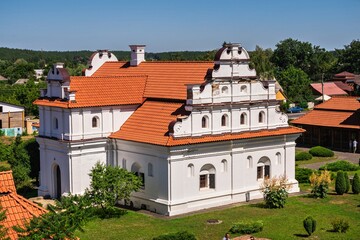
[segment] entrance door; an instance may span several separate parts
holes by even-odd
[[[56,199],[60,199],[61,195],[61,174],[59,166],[57,165],[55,168],[54,180],[55,184],[55,197]]]

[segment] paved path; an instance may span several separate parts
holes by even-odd
[[[359,162],[360,154],[356,153],[344,152],[334,151],[335,155],[337,158],[337,159],[321,162],[309,164],[307,164],[301,165],[304,167],[313,169],[317,169],[324,165],[324,164],[337,161],[340,160],[345,160],[355,164],[359,164]],[[310,148],[297,147],[296,149],[302,150],[304,151],[308,151]]]

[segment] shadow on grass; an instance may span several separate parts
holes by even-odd
[[[261,203],[254,203],[249,205],[250,207],[259,208],[270,208],[266,206],[265,203],[259,202]]]
[[[112,207],[105,210],[101,208],[94,208],[93,211],[92,215],[98,217],[102,219],[117,218],[118,218],[126,214],[127,214],[128,211],[127,210],[116,207]]]
[[[294,236],[303,238],[307,238],[310,236],[307,234],[294,234]]]

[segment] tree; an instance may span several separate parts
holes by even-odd
[[[353,40],[349,45],[345,45],[344,47],[345,48],[340,50],[336,50],[339,60],[338,60],[340,68],[339,70],[342,71],[346,71],[351,72],[356,74],[360,74],[360,41],[358,40]]]
[[[90,175],[91,179],[90,188],[86,190],[86,195],[91,201],[95,206],[100,206],[104,213],[108,215],[114,210],[114,207],[119,200],[129,200],[131,192],[137,191],[141,187],[142,183],[141,179],[132,173],[125,170],[116,166],[105,165],[98,162],[91,171]]]
[[[3,212],[3,209],[1,205],[0,206],[0,223],[1,221],[0,228],[0,240],[8,240],[10,239],[7,234],[9,233],[7,233],[8,229],[1,223],[6,219],[6,214],[5,209]]]
[[[283,88],[285,92],[285,93],[290,101],[299,103],[303,102],[307,102],[313,100],[312,97],[312,93],[310,89],[310,85],[311,81],[306,73],[300,69],[290,66],[290,67],[283,71],[278,73],[276,77],[278,81]]]
[[[328,195],[327,194],[329,187],[330,182],[331,184],[331,179],[330,172],[326,170],[324,171],[322,171],[319,175],[314,172],[312,174],[309,179],[312,189],[311,193],[312,193],[315,198],[324,198]]]
[[[303,225],[309,236],[311,236],[311,235],[316,229],[316,220],[314,219],[310,216],[307,217],[307,218],[303,220]]]
[[[24,228],[16,227],[15,229],[18,233],[20,239],[51,239],[55,240],[70,239],[78,239],[75,235],[75,230],[83,231],[83,227],[90,218],[91,214],[91,210],[89,201],[86,197],[75,195],[71,195],[67,197],[62,197],[60,201],[56,201],[56,206],[48,205],[49,212],[41,216],[32,219]]]
[[[311,68],[310,67],[310,72],[308,73],[310,77],[313,81],[318,81],[326,79],[330,79],[334,73],[333,71],[332,71],[337,64],[337,59],[333,53],[327,51],[323,48],[321,48],[318,46],[314,46],[313,49],[313,54],[310,60]]]
[[[360,179],[357,173],[356,172],[353,178],[352,187],[352,192],[355,194],[359,194],[360,192]]]
[[[350,180],[346,171],[344,173],[345,185],[346,183],[345,193],[348,193],[350,189],[351,185]]]
[[[343,195],[345,193],[346,189],[346,183],[344,175],[344,172],[340,170],[340,171],[337,172],[337,174],[335,184],[335,190],[338,195]]]
[[[40,165],[40,157],[39,144],[37,143],[35,138],[32,138],[24,142],[24,147],[27,152],[29,156],[30,164],[30,172],[29,176],[32,178],[36,178],[35,179],[38,184],[39,177]]]
[[[274,66],[271,62],[270,59],[273,53],[273,52],[270,48],[265,50],[258,46],[256,46],[255,51],[251,52],[250,55],[251,61],[250,66],[254,68],[255,68],[257,75],[260,79],[270,79],[274,78],[275,75],[274,70],[275,70]]]

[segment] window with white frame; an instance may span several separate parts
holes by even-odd
[[[202,119],[202,128],[208,128],[209,126],[209,120],[208,116],[203,116]]]
[[[259,114],[258,118],[258,122],[260,123],[264,123],[265,121],[265,115],[264,111],[261,111]]]
[[[98,128],[99,126],[99,118],[96,116],[92,118],[92,128]]]
[[[246,113],[242,113],[240,117],[240,125],[246,125],[247,123],[247,114]]]
[[[193,164],[189,164],[187,168],[188,169],[188,173],[187,171],[188,174],[187,174],[189,178],[190,177],[193,177],[194,175],[194,165]]]
[[[221,126],[224,127],[228,126],[229,125],[228,121],[229,123],[229,118],[227,114],[223,114],[225,115],[222,115],[221,122]]]
[[[281,157],[281,153],[279,152],[277,153],[276,154],[276,164],[281,164],[282,160]]]
[[[216,172],[214,166],[210,164],[206,164],[201,168],[199,176],[199,185],[200,189],[215,189],[215,174]]]
[[[221,162],[221,167],[222,165],[221,171],[223,172],[227,172],[227,168],[228,168],[227,164],[227,160],[225,159],[224,158]]]
[[[271,164],[269,158],[265,157],[263,157],[258,161],[257,166],[257,180],[264,180],[266,178],[270,178],[270,168]]]

